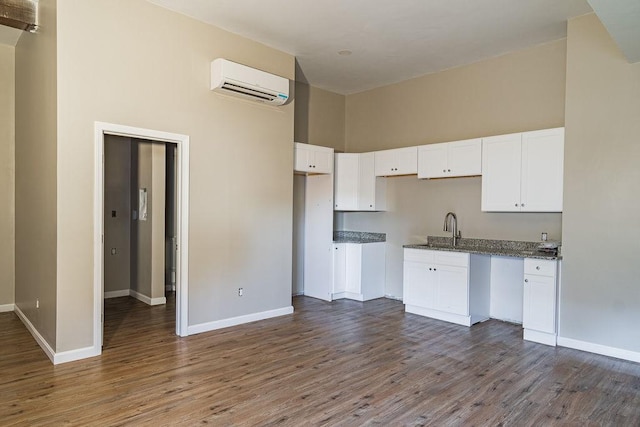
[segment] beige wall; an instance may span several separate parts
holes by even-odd
[[[448,141],[560,126],[564,123],[566,39],[533,48],[354,95],[346,97],[346,147],[348,152],[359,152]],[[464,237],[524,240],[538,240],[541,232],[549,233],[550,238],[559,239],[561,234],[561,214],[484,213],[480,211],[481,181],[479,177],[436,180],[419,180],[413,176],[388,179],[387,196],[388,212],[339,214],[336,222],[341,229],[379,232],[387,232],[387,295],[402,296],[402,244],[422,242],[427,235],[447,235],[442,230],[445,213],[451,210],[457,214],[461,231]]]
[[[295,63],[292,56],[153,5],[143,0],[120,1],[98,0],[87,2],[58,0],[58,55],[59,131],[57,192],[58,196],[58,351],[92,346],[93,294],[93,196],[94,121],[98,120],[190,135],[190,167],[189,324],[193,325],[291,306],[293,116],[294,104],[276,108],[220,95],[209,90],[210,60],[222,57],[293,79]],[[237,297],[238,287],[244,287],[244,298]]]
[[[340,152],[345,152],[345,96],[304,84],[296,81],[295,141],[322,146],[330,147]]]
[[[9,306],[14,303],[15,274],[14,261],[15,230],[14,225],[15,197],[14,191],[15,173],[15,47],[0,44],[0,206],[3,206],[0,210],[0,312],[3,306]]]
[[[105,163],[104,176],[104,291],[108,292],[130,290],[131,261],[131,173],[132,145],[131,138],[111,135],[106,135],[104,142]],[[116,217],[112,216],[112,211],[116,211]],[[112,254],[111,249],[115,249],[116,253]]]
[[[15,189],[16,199],[15,205],[16,215],[15,275],[16,279],[15,296],[16,304],[52,348],[56,349],[57,301],[56,289],[57,219],[57,122],[57,71],[56,0],[40,0],[39,5],[39,30],[35,34],[23,33],[16,46],[16,119],[15,123],[16,141],[15,157],[16,177]],[[90,208],[76,214],[89,217]],[[36,300],[40,301],[40,308],[36,310]],[[76,324],[82,324],[81,319],[76,319]]]
[[[630,65],[595,15],[591,14],[571,20],[568,29],[564,212],[563,217],[563,277],[560,307],[560,336],[640,353],[640,293],[639,289],[640,265],[638,261],[640,252],[640,203],[637,198],[640,193],[640,64]]]
[[[138,210],[138,218],[135,222],[136,239],[133,254],[136,265],[136,276],[131,285],[131,289],[150,298],[164,298],[165,218],[165,144],[152,143],[137,141],[138,154],[137,177],[137,186],[134,190],[136,201],[139,196],[138,189],[147,189],[148,204],[146,221],[140,218],[140,207],[137,202],[134,209]]]

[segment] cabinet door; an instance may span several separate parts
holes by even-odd
[[[363,153],[359,155],[358,195],[358,209],[362,211],[371,211],[376,210],[376,192],[375,161],[375,157],[374,153]]]
[[[405,261],[403,272],[403,303],[409,305],[413,305],[421,307],[434,309],[436,308],[437,286],[433,270],[429,271],[429,265],[424,263],[409,261]]]
[[[334,249],[333,258],[333,293],[338,293],[345,292],[346,288],[346,251],[345,244],[334,244],[333,249]]]
[[[396,175],[404,175],[417,174],[417,147],[408,147],[404,148],[396,149],[397,162],[397,166]]]
[[[397,164],[397,156],[395,150],[385,150],[374,152],[374,159],[375,164],[374,168],[376,176],[388,176],[396,174]]]
[[[447,172],[449,176],[470,176],[481,175],[482,171],[482,139],[473,139],[471,140],[458,141],[448,143],[448,163]]]
[[[439,265],[434,265],[435,273],[437,279],[438,310],[461,315],[469,315],[468,302],[468,269],[463,267],[459,267]]]
[[[362,244],[346,243],[346,291],[356,294],[361,294],[361,282],[362,260]]]
[[[294,171],[299,172],[303,172],[313,174],[329,174],[333,173],[333,149],[330,148],[301,143],[294,143]]]
[[[522,172],[521,197],[522,211],[537,212],[561,212],[563,204],[563,176],[564,142],[564,127],[532,132],[525,132],[522,136]]]
[[[555,286],[555,278],[547,276],[525,275],[523,302],[523,328],[530,329],[542,332],[554,334],[555,330],[556,297]]]
[[[406,147],[406,148],[378,151],[374,152],[375,158],[375,176],[381,176],[408,175],[417,173],[417,147]]]
[[[335,155],[334,195],[334,210],[343,211],[358,210],[359,159],[359,154],[347,154],[339,153]]]
[[[482,148],[482,194],[481,211],[520,211],[521,142],[521,133],[487,138],[483,139]]]
[[[312,161],[314,173],[331,174],[333,171],[333,150],[312,150],[313,161]]]
[[[310,156],[311,156],[311,151],[308,147],[307,148],[308,144],[295,143],[294,154],[294,171],[303,172],[309,172],[312,168]]]
[[[448,147],[447,143],[441,143],[437,144],[431,144],[418,147],[418,178],[439,178],[448,176],[447,169],[448,169],[447,158],[447,153]]]

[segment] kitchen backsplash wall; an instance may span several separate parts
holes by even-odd
[[[511,240],[538,241],[542,231],[547,232],[550,240],[559,240],[561,236],[561,213],[489,213],[480,211],[481,185],[481,177],[429,180],[418,180],[415,175],[387,179],[387,196],[388,212],[358,212],[337,214],[336,226],[346,230],[382,232],[386,234],[386,295],[402,297],[402,245],[410,243],[425,243],[428,235],[446,236],[451,234],[443,231],[444,216],[450,211],[457,213],[458,225],[463,237]]]

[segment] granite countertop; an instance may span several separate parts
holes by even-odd
[[[428,236],[426,244],[411,244],[405,245],[402,247],[413,249],[436,250],[459,252],[478,254],[501,256],[555,260],[561,259],[557,252],[538,251],[539,242],[514,241],[464,238],[459,239],[455,247],[452,246],[452,238],[448,237]]]
[[[333,235],[333,239],[334,243],[358,243],[360,244],[367,243],[386,242],[386,234],[384,233],[360,232],[356,231],[334,231]]]

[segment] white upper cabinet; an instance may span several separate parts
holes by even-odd
[[[324,147],[301,143],[295,143],[294,154],[294,172],[297,172],[311,174],[329,174],[333,173],[333,148]]]
[[[484,138],[482,144],[482,211],[547,212],[562,212],[563,176],[564,128],[551,129]]]
[[[406,175],[417,174],[417,147],[410,147],[395,149],[378,151],[374,152],[375,156],[375,176],[387,176]]]
[[[563,190],[564,128],[558,128],[545,130],[522,133],[522,174],[521,195],[523,210],[535,212],[561,212],[563,208]]]
[[[480,175],[482,172],[482,139],[472,139],[461,141],[425,145],[418,147],[418,178],[438,178],[468,176]]]
[[[386,183],[383,178],[377,178],[374,174],[374,153],[336,153],[335,158],[334,195],[334,211],[380,211],[386,209]]]

